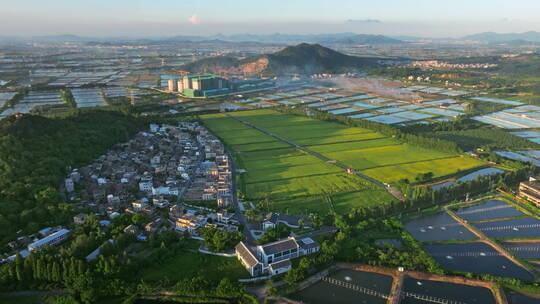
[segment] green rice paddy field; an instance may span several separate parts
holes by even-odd
[[[266,198],[272,201],[273,209],[293,213],[301,213],[334,209],[338,212],[345,212],[355,207],[371,207],[382,204],[390,204],[394,199],[384,189],[364,179],[346,174],[343,170],[316,157],[308,154],[223,114],[202,115],[203,121],[212,132],[221,138],[234,153],[239,167],[248,171],[241,176],[240,188],[250,199],[259,200]],[[321,121],[301,116],[283,114],[269,109],[229,113],[261,128],[351,167],[371,177],[386,182],[394,182],[402,178],[414,179],[417,174],[431,171],[437,176],[444,176],[460,171],[484,165],[482,162],[463,156],[420,148],[408,145],[370,130],[350,127],[335,123]]]
[[[288,139],[297,144],[302,145],[329,158],[334,159],[351,167],[373,178],[386,182],[394,182],[404,178],[414,179],[417,174],[431,171],[436,176],[446,176],[460,171],[486,165],[481,161],[453,153],[448,153],[412,146],[370,130],[346,126],[336,123],[326,122],[313,119],[307,117],[285,114],[270,110],[258,110],[233,113],[233,115],[275,134]]]

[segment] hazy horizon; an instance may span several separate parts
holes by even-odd
[[[505,33],[514,32],[540,31],[540,2],[531,0],[515,0],[509,7],[507,0],[481,0],[473,1],[457,0],[450,3],[442,3],[424,0],[413,0],[406,2],[398,0],[385,0],[377,2],[344,0],[338,3],[325,0],[298,0],[263,2],[243,0],[191,2],[166,0],[106,1],[100,0],[84,3],[78,1],[56,0],[44,1],[28,0],[3,5],[0,17],[3,21],[0,30],[1,36],[33,36],[69,34],[96,37],[163,37],[179,35],[252,34],[302,34],[352,32],[362,34],[378,34],[390,36],[450,37],[454,38],[476,33],[489,31]]]

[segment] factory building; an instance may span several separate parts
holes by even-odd
[[[182,93],[188,97],[209,97],[213,96],[226,94],[230,92],[229,84],[228,80],[218,76],[207,74],[201,75],[195,74],[197,75],[188,75],[184,76],[181,80],[177,81],[177,86],[178,92]]]
[[[246,92],[252,92],[266,89],[274,87],[275,83],[271,80],[253,79],[250,80],[228,79],[218,76],[210,74],[190,74],[181,76],[173,75],[165,75],[162,80],[168,79],[167,82],[167,88],[169,92],[177,92],[182,94],[187,97],[194,98],[206,98],[224,95]]]

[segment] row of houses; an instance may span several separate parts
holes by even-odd
[[[238,231],[238,227],[240,223],[236,215],[225,210],[215,212],[205,211],[201,211],[197,209],[185,209],[184,211],[178,212],[178,208],[184,208],[178,205],[171,207],[171,209],[175,208],[177,210],[169,212],[170,219],[174,224],[177,231],[186,231],[193,235],[197,235],[200,228],[207,226],[212,226],[220,230],[233,231]]]
[[[229,206],[232,202],[233,180],[232,163],[225,151],[223,143],[216,137],[203,127],[200,127],[195,130],[198,132],[197,139],[203,149],[205,159],[196,171],[194,179],[188,188],[183,198],[187,201],[215,201],[219,207],[224,207]]]

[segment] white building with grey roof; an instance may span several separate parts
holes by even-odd
[[[311,238],[307,237],[291,237],[264,245],[252,247],[242,241],[236,246],[235,250],[238,258],[252,276],[267,274],[274,275],[285,272],[291,269],[291,265],[290,260],[299,257],[315,253],[320,250],[320,244]]]

